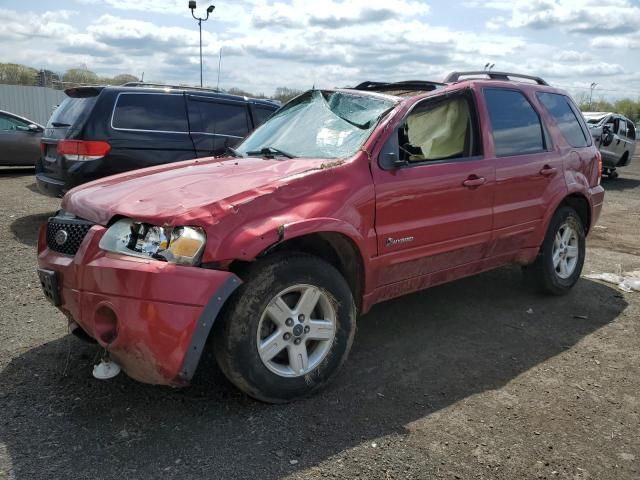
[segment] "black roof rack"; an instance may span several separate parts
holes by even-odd
[[[439,82],[416,80],[408,80],[410,81],[390,82],[382,82],[366,81],[361,83],[352,89],[356,90],[377,91],[379,92],[401,90],[412,91],[431,91],[444,86],[444,84]]]
[[[445,78],[444,83],[452,83],[460,81],[460,77],[474,75],[486,75],[489,79],[494,80],[511,81],[510,77],[527,79],[535,82],[539,85],[549,85],[546,81],[539,77],[515,73],[503,72],[488,71],[475,71],[453,72],[451,73]]]
[[[177,85],[157,83],[143,82],[136,81],[138,82],[128,82],[120,86],[127,87],[141,87],[164,88],[178,89],[189,90],[196,90],[212,92],[217,93],[225,93],[217,89],[204,87],[197,87],[182,85]]]

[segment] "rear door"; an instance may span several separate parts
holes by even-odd
[[[235,147],[251,130],[251,124],[247,102],[228,99],[195,95],[187,95],[188,102],[189,120],[191,131],[191,136],[198,157],[205,157],[225,154],[226,149]]]
[[[491,129],[496,170],[494,213],[494,234],[489,255],[494,256],[515,253],[524,247],[535,247],[533,233],[540,225],[556,188],[564,188],[562,157],[554,150],[539,114],[523,91],[517,89],[495,88],[483,88],[484,103],[488,114]]]
[[[111,130],[108,141],[112,147],[108,159],[110,174],[167,163],[195,158],[195,149],[189,133],[185,93],[143,92],[119,92],[116,98],[110,121]]]
[[[495,176],[493,159],[487,159],[482,154],[475,104],[470,91],[463,94],[418,102],[384,146],[377,167],[373,171],[376,193],[376,229],[381,268],[376,287],[439,272],[446,272],[456,267],[483,259],[491,234],[493,192]],[[405,164],[395,167],[391,159],[398,159]]]

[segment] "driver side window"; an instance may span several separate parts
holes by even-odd
[[[427,100],[416,106],[400,127],[398,131],[399,155],[400,160],[410,163],[418,163],[470,157],[479,154],[479,142],[474,138],[477,131],[475,120],[469,100],[465,94],[451,98],[435,100]]]
[[[5,115],[0,114],[0,131],[14,131],[19,130],[24,131],[28,129],[28,123],[22,121],[18,119]]]

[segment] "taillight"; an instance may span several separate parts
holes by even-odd
[[[603,165],[601,152],[598,149],[596,152],[596,156],[598,164],[598,185],[600,185],[603,169]]]
[[[84,161],[95,160],[104,157],[111,149],[109,142],[99,141],[65,140],[60,140],[57,145],[57,151],[60,155],[64,155],[68,160],[75,161]]]
[[[44,142],[40,142],[40,148],[41,152],[43,155],[46,154],[46,150],[47,148],[45,143]]]

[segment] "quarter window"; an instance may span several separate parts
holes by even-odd
[[[539,116],[525,96],[520,91],[501,89],[485,89],[484,94],[490,118],[496,156],[508,156],[533,153],[544,151],[546,147],[542,125]]]
[[[206,133],[231,136],[241,138],[245,137],[249,131],[247,106],[243,103],[226,103],[214,101],[200,100],[196,100],[191,96],[193,109],[196,116],[199,117],[199,122],[196,126],[192,125],[192,131],[195,127],[199,133]]]
[[[585,147],[589,145],[588,140],[574,112],[569,103],[568,99],[564,95],[540,92],[536,95],[540,101],[551,115],[569,144],[574,147]]]
[[[132,94],[126,93],[119,96],[115,108],[112,121],[112,127],[119,129],[157,131],[180,133],[188,133],[188,128],[183,95],[147,94]]]

